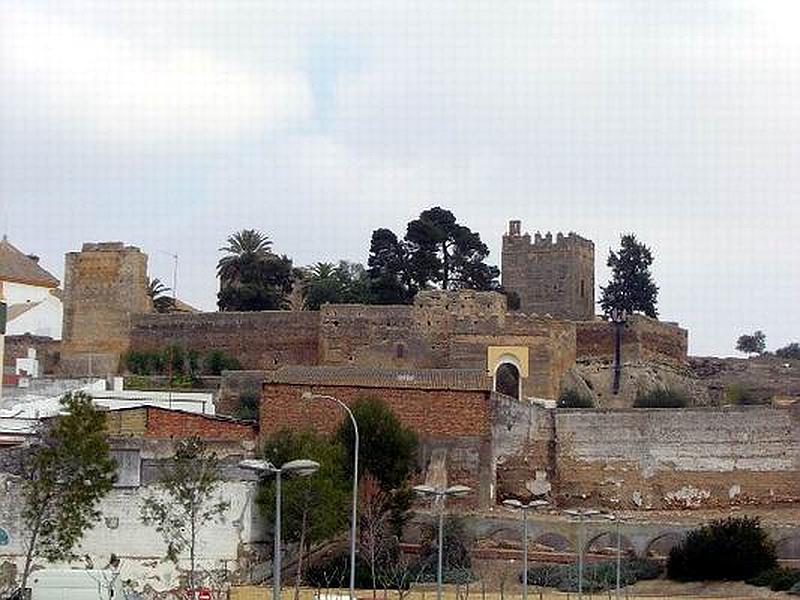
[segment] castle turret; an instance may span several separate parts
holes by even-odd
[[[589,320],[594,318],[595,311],[594,288],[594,243],[571,232],[567,235],[558,233],[555,240],[550,232],[543,236],[537,231],[532,242],[530,234],[522,234],[521,221],[511,220],[507,234],[503,236],[502,253],[502,285],[507,291],[516,293],[520,300],[520,310],[529,314],[533,313],[574,320]]]

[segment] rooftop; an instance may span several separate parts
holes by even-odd
[[[454,390],[491,391],[492,381],[483,370],[473,369],[399,369],[341,366],[286,366],[274,371],[270,371],[265,374],[265,383],[307,385],[351,386],[358,387]]]
[[[38,258],[26,255],[10,243],[4,236],[0,243],[0,281],[25,284],[39,287],[56,288],[60,281],[38,264]]]

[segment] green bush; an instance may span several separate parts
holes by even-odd
[[[634,403],[634,407],[639,408],[681,408],[686,407],[689,403],[687,395],[683,392],[679,390],[667,388],[659,388],[643,393],[637,394]]]
[[[593,408],[594,405],[591,399],[574,390],[570,389],[563,392],[559,398],[557,404],[558,408]]]
[[[531,585],[556,588],[561,591],[568,592],[576,591],[578,587],[578,573],[576,565],[538,564],[528,569],[528,580]],[[616,560],[609,560],[596,563],[587,564],[584,569],[583,588],[584,592],[599,592],[614,588],[616,584]],[[620,583],[625,586],[634,584],[639,581],[659,578],[664,568],[656,561],[647,559],[633,558],[626,557],[622,559],[620,566]]]
[[[161,373],[163,369],[164,363],[161,353],[157,352],[138,351],[130,350],[123,357],[123,363],[128,372],[135,375],[157,375]]]
[[[222,371],[227,370],[240,370],[242,367],[238,359],[230,355],[226,352],[222,350],[214,350],[206,356],[204,363],[205,372],[212,375],[221,375]]]
[[[756,405],[768,403],[768,399],[756,397],[752,391],[752,390],[742,385],[736,384],[730,386],[725,389],[725,398],[728,403],[738,405]]]
[[[746,581],[747,584],[763,587],[768,587],[774,591],[787,591],[800,582],[800,570],[781,567],[774,567],[763,571]]]
[[[443,530],[443,571],[456,575],[471,571],[471,563],[470,548],[472,544],[472,540],[466,530],[463,520],[453,515],[445,518]],[[420,564],[424,566],[425,573],[435,576],[438,553],[438,527],[434,524],[424,524],[422,530],[422,536],[419,555]]]
[[[765,570],[776,566],[776,555],[774,546],[757,518],[743,517],[731,517],[723,520],[717,520],[689,532],[683,542],[670,551],[667,566],[667,572],[670,579],[681,581],[720,580],[746,580]]]
[[[254,393],[245,393],[240,396],[239,401],[239,405],[234,413],[236,417],[243,420],[258,420],[260,399],[259,395]]]

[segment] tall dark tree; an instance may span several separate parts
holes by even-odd
[[[623,311],[629,314],[639,312],[653,318],[657,317],[657,302],[658,288],[654,282],[650,270],[653,260],[651,250],[645,245],[637,241],[633,234],[622,235],[620,252],[610,251],[607,264],[612,270],[612,278],[606,287],[601,288],[602,295],[599,303],[606,315],[611,315],[614,310]]]
[[[229,237],[226,246],[219,250],[227,253],[219,262],[217,268],[220,281],[220,291],[218,295],[218,307],[224,311],[249,311],[282,309],[288,307],[288,297],[291,291],[293,279],[292,261],[284,255],[280,257],[271,251],[271,241],[264,235],[256,230],[242,230]]]
[[[368,263],[368,271],[370,291],[372,301],[377,304],[409,304],[417,290],[411,283],[408,266],[408,254],[404,243],[389,229],[382,228],[374,231],[372,235]]]
[[[409,261],[412,277],[420,289],[433,285],[445,289],[467,289],[486,290],[497,289],[498,268],[484,263],[489,253],[488,247],[482,242],[478,233],[471,231],[468,227],[458,224],[453,213],[440,207],[435,207],[422,212],[419,218],[409,223],[405,239],[409,247]]]
[[[422,212],[418,218],[408,223],[405,237],[401,240],[389,229],[379,229],[373,232],[368,265],[373,302],[381,304],[398,303],[411,303],[417,291],[430,288],[455,289],[498,290],[499,268],[485,263],[489,253],[488,247],[481,240],[479,234],[458,223],[453,213],[440,207],[435,207]]]

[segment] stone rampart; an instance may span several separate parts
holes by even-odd
[[[704,508],[735,505],[797,503],[800,499],[800,417],[798,410],[766,407],[743,407],[716,409],[635,409],[610,411],[583,409],[549,411],[539,407],[522,405],[500,398],[495,405],[493,425],[493,456],[497,466],[498,494],[520,495],[529,485],[544,485],[543,473],[556,498],[564,504],[639,509]]]
[[[634,315],[627,320],[622,333],[622,362],[663,362],[682,366],[687,363],[688,343],[688,331],[673,323],[663,322],[640,315]],[[613,361],[615,337],[614,325],[608,321],[595,320],[576,322],[576,352],[578,360]]]
[[[266,311],[245,313],[231,312],[180,314],[141,314],[132,316],[131,347],[137,350],[159,350],[170,344],[175,344],[204,353],[216,350],[222,350],[238,358],[245,369],[273,369],[292,364],[317,364],[318,358],[319,313],[310,311]]]

